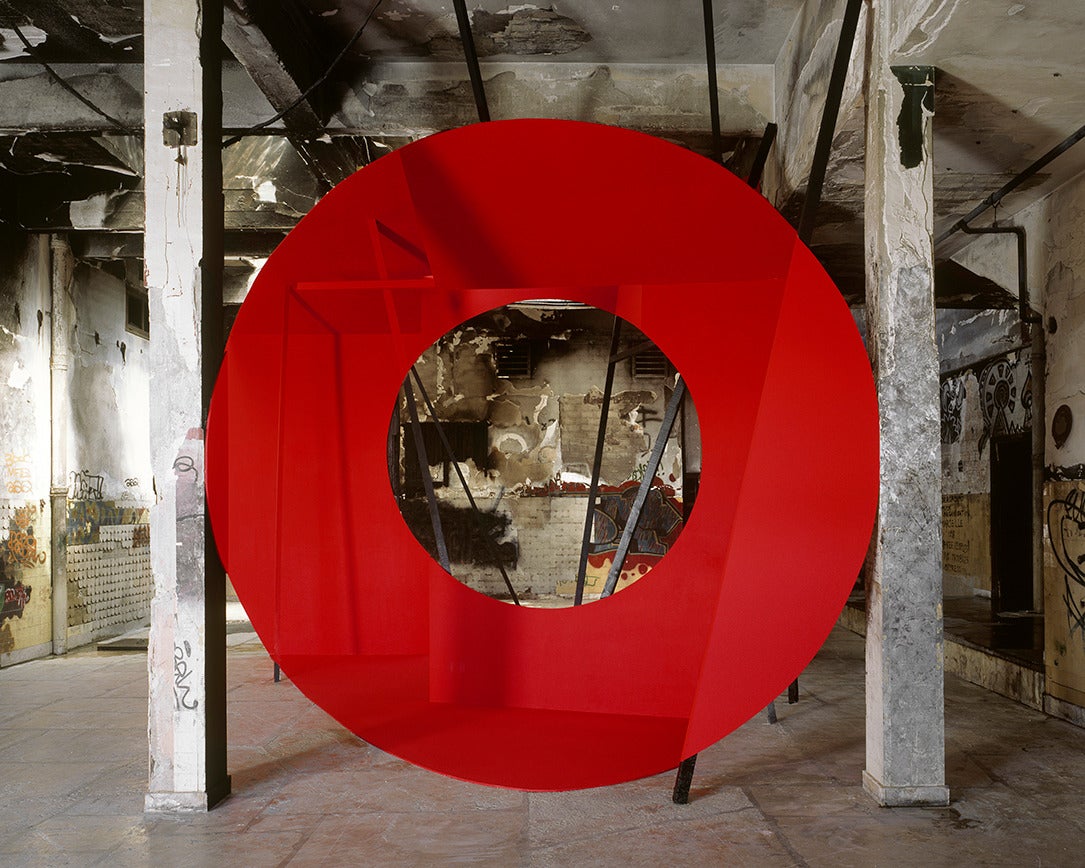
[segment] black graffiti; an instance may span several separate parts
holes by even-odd
[[[101,500],[103,496],[102,492],[104,477],[100,475],[93,475],[87,469],[80,472],[73,471],[71,475],[72,479],[72,490],[71,499],[76,500]]]
[[[188,641],[183,641],[183,647],[175,644],[174,662],[175,701],[177,710],[195,710],[198,706],[198,700],[190,700],[189,696],[193,688],[187,681],[193,672],[186,658],[191,657],[191,647]]]
[[[473,509],[440,502],[438,508],[447,551],[451,562],[481,566],[493,566],[495,547],[503,565],[515,568],[519,554],[516,542],[501,539],[507,534],[511,519],[503,513],[481,511],[476,515]],[[412,533],[434,559],[438,561],[436,544],[427,501],[423,498],[408,498],[399,502],[401,514]],[[481,535],[482,531],[491,539],[490,543]]]
[[[1047,519],[1052,548],[1056,560],[1064,575],[1063,601],[1066,606],[1069,631],[1071,638],[1079,631],[1085,643],[1085,551],[1085,490],[1073,490],[1062,500],[1052,500],[1048,508]],[[1071,550],[1075,544],[1081,551]]]
[[[193,474],[194,482],[198,482],[199,476],[193,457],[186,455],[179,455],[173,463],[173,469],[178,474],[185,474],[189,473]]]
[[[964,378],[958,377],[944,380],[941,384],[940,391],[941,419],[941,444],[948,445],[957,442],[960,438],[963,428],[962,417],[965,395]]]

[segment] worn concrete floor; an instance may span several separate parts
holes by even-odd
[[[777,703],[781,722],[770,727],[761,715],[700,757],[689,806],[670,802],[671,774],[616,787],[562,794],[524,794],[461,783],[414,768],[363,743],[307,702],[289,682],[272,683],[270,662],[250,633],[229,636],[230,766],[235,794],[209,814],[182,818],[142,814],[146,774],[145,655],[89,651],[0,670],[0,865],[216,866],[227,865],[490,865],[497,866],[690,865],[813,866],[940,865],[1082,866],[1085,857],[1085,732],[954,678],[947,678],[947,775],[953,802],[946,809],[879,809],[858,785],[864,763],[862,639],[838,628],[802,678],[800,704]]]

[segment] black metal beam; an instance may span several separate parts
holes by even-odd
[[[459,30],[478,114],[479,121],[485,122],[490,120],[490,116],[477,54],[471,29],[470,21],[464,0],[453,0]]]
[[[769,122],[762,137],[747,179],[748,185],[755,189],[759,189],[766,162],[777,134],[778,128],[775,123]]]
[[[499,571],[515,605],[521,604],[502,562],[500,553],[493,539],[486,530],[481,519],[481,513],[460,467],[443,426],[438,419],[435,408],[414,365],[412,365],[411,372],[434,424],[448,460],[452,465],[472,509],[478,531],[485,543]],[[409,389],[411,383],[407,382],[404,387]]]
[[[712,157],[718,163],[722,163],[722,152],[719,105],[714,32],[714,17],[712,0],[703,0],[703,11],[709,96],[710,113],[712,132]]]
[[[798,229],[799,239],[808,244],[812,234],[815,213],[819,205],[841,101],[859,16],[864,0],[848,0],[845,12],[827,92],[820,127]]]
[[[697,759],[697,753],[682,761],[678,768],[675,785],[672,794],[672,801],[676,804],[687,804]]]
[[[967,231],[965,227],[973,220],[990,208],[995,207],[1010,193],[1080,141],[1085,137],[1085,124],[1044,154],[995,192],[988,196],[968,214],[960,219],[936,238],[934,244],[939,244],[958,231]]]
[[[610,403],[613,390],[614,372],[614,361],[609,361],[604,387],[601,408],[601,413],[593,462],[592,476],[589,488],[586,515],[576,581],[574,605],[582,605],[588,558],[593,530],[594,512],[597,497]],[[612,338],[608,359],[612,359],[617,353],[621,338],[622,320],[615,315],[612,331]]]

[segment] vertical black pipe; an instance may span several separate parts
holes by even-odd
[[[703,0],[703,9],[709,96],[710,114],[712,130],[712,157],[718,163],[722,163],[722,147],[720,125],[714,31],[713,0]]]
[[[613,387],[615,365],[614,356],[617,355],[621,337],[622,320],[615,315],[613,325],[610,351],[608,355],[608,366],[602,400],[601,413],[593,462],[592,476],[588,494],[586,515],[576,581],[574,605],[582,605],[587,565],[593,529],[595,503],[597,497],[609,410]]]
[[[754,159],[747,182],[749,186],[755,189],[759,188],[766,163],[777,133],[777,125],[771,122],[767,125]]]
[[[403,392],[410,417],[412,433],[420,471],[426,494],[439,562],[445,571],[451,573],[449,558],[432,479],[429,468],[428,458],[421,429],[412,387],[408,379],[404,384]]]
[[[798,228],[799,239],[808,244],[812,235],[814,216],[820,201],[828,161],[830,153],[859,16],[863,0],[848,0],[845,11],[834,63],[832,70],[805,198]]]
[[[672,795],[672,801],[676,804],[688,804],[689,796],[697,759],[697,753],[680,762]]]
[[[453,0],[462,44],[468,69],[479,119],[482,123],[490,120],[490,116],[468,14],[464,0]]]

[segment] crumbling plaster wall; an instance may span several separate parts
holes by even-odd
[[[471,461],[462,463],[473,494],[483,512],[496,511],[509,519],[502,544],[511,543],[514,559],[506,565],[516,591],[540,594],[566,593],[576,574],[590,476],[610,342],[609,313],[578,311],[571,314],[532,314],[550,320],[531,326],[531,316],[495,314],[488,323],[485,316],[449,334],[423,355],[416,366],[442,422],[478,422],[487,423],[489,452],[484,468]],[[601,481],[609,497],[636,484],[658,432],[674,378],[633,378],[628,360],[617,364]],[[493,353],[501,333],[535,333],[536,366],[530,378],[498,378]],[[680,430],[677,425],[667,445],[658,475],[671,491],[663,509],[680,521],[682,477]],[[503,580],[485,552],[452,564],[455,577],[484,593],[502,594]],[[449,486],[436,489],[440,501],[466,511],[470,507],[453,475]],[[627,564],[633,572],[645,565],[633,555]]]
[[[52,633],[52,602],[49,553],[50,501],[50,331],[49,312],[50,258],[48,238],[3,232],[0,236],[0,455],[0,585],[3,597],[0,613],[0,666],[50,653]]]

